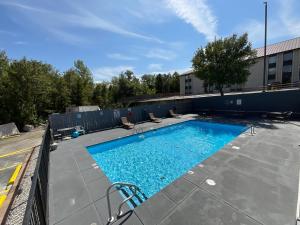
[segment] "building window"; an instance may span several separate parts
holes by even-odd
[[[191,89],[192,89],[191,85],[191,81],[192,81],[190,76],[188,75],[186,76],[185,77],[185,94],[191,94]]]
[[[275,81],[276,77],[276,67],[277,55],[273,55],[268,57],[268,83],[271,83]]]
[[[292,73],[293,57],[293,53],[294,52],[291,51],[283,53],[283,60],[282,77],[282,83],[291,83]]]
[[[292,61],[293,59],[293,52],[291,51],[287,52],[285,52],[283,56],[283,61]]]

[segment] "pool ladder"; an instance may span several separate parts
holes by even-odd
[[[141,192],[139,188],[135,185],[130,183],[122,182],[116,182],[109,186],[106,192],[107,203],[109,216],[108,221],[110,223],[115,222],[118,218],[124,214],[122,211],[122,208],[125,203],[129,201],[133,202],[134,203],[132,199],[136,196],[140,203],[142,203],[142,201],[140,197],[139,198],[138,193],[141,193],[145,200],[147,200],[147,198],[144,193]],[[113,216],[112,213],[111,205],[110,200],[110,191],[114,186],[118,186],[118,189],[120,189],[123,187],[127,187],[133,193],[130,195],[126,194],[126,199],[124,199],[118,208],[118,212],[116,216]]]
[[[144,131],[142,127],[138,128],[135,128],[134,126],[133,130],[133,134],[137,134],[145,132]]]

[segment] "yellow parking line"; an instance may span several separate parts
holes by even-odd
[[[17,166],[19,164],[17,163],[14,164],[6,167],[0,168],[0,172],[6,170]]]
[[[7,197],[7,195],[5,194],[1,195],[0,196],[0,207],[1,209],[2,205],[6,199]]]
[[[27,148],[19,150],[12,152],[2,155],[0,155],[0,158],[4,158],[10,156],[24,153],[29,151],[33,149],[35,147],[30,147],[28,148]]]
[[[14,172],[13,173],[11,177],[8,182],[7,186],[12,185],[13,185],[22,167],[22,163],[21,163],[17,165]]]

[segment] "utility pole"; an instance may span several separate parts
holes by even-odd
[[[263,92],[265,92],[266,80],[266,57],[267,41],[267,9],[268,5],[267,1],[264,2],[265,8],[265,29],[264,44],[264,63],[263,78]]]

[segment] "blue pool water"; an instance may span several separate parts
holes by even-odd
[[[181,123],[139,134],[88,147],[88,151],[110,180],[112,182],[116,182],[121,181],[136,184],[145,193],[147,197],[150,197],[195,166],[215,153],[226,144],[231,141],[245,130],[246,126],[222,124],[218,123],[203,122],[195,120]]]

